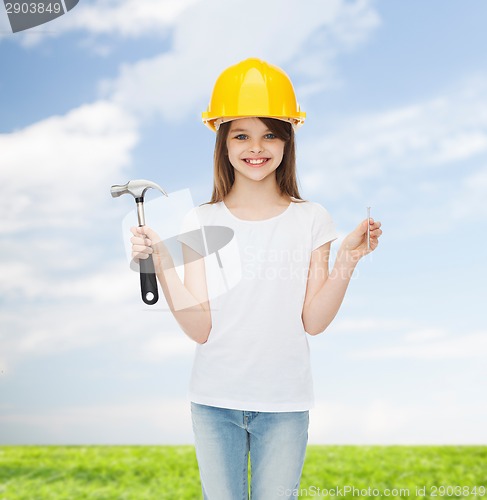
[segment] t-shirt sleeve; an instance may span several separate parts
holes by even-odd
[[[326,243],[337,239],[338,235],[332,218],[328,211],[323,206],[318,203],[314,203],[314,217],[312,231],[313,242],[312,245],[312,250],[314,250]]]

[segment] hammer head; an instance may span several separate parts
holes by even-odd
[[[111,188],[111,193],[112,197],[117,197],[124,194],[130,194],[136,198],[143,198],[147,189],[152,188],[158,190],[166,196],[168,195],[159,185],[153,182],[146,180],[140,179],[130,181],[124,185],[113,185]]]

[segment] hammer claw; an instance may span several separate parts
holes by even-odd
[[[111,188],[111,193],[112,197],[117,197],[123,194],[132,194],[136,198],[143,198],[148,188],[152,188],[158,190],[166,196],[168,195],[163,188],[154,182],[142,179],[130,181],[124,185],[113,185]]]

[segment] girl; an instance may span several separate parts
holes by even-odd
[[[328,269],[331,242],[338,237],[328,211],[318,203],[303,200],[298,191],[296,177],[294,130],[304,122],[305,114],[299,109],[290,78],[279,68],[258,59],[247,59],[225,70],[216,82],[208,110],[203,115],[203,122],[217,133],[214,157],[214,186],[211,201],[194,209],[202,226],[225,226],[232,229],[239,253],[242,275],[237,284],[225,293],[209,301],[204,260],[197,250],[197,245],[181,236],[185,261],[184,285],[175,272],[171,256],[155,232],[150,227],[132,228],[133,258],[140,259],[152,254],[158,278],[172,312],[184,332],[197,343],[190,387],[191,410],[196,451],[204,498],[211,500],[234,500],[248,498],[248,463],[251,467],[250,495],[253,500],[270,500],[297,496],[308,437],[309,410],[314,404],[307,335],[316,335],[324,331],[338,312],[355,266],[361,257],[377,248],[381,222],[365,219],[342,242],[331,274]],[[370,227],[370,248],[367,243],[368,223]]]

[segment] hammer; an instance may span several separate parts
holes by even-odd
[[[137,206],[137,210],[139,227],[145,225],[145,220],[143,204],[146,191],[150,188],[157,189],[166,196],[169,195],[157,184],[147,180],[140,179],[130,181],[124,185],[115,185],[111,186],[111,195],[115,198],[127,193],[134,196]],[[140,269],[140,279],[142,300],[149,305],[154,304],[159,300],[157,282],[153,263],[152,254],[146,259],[139,259]]]

